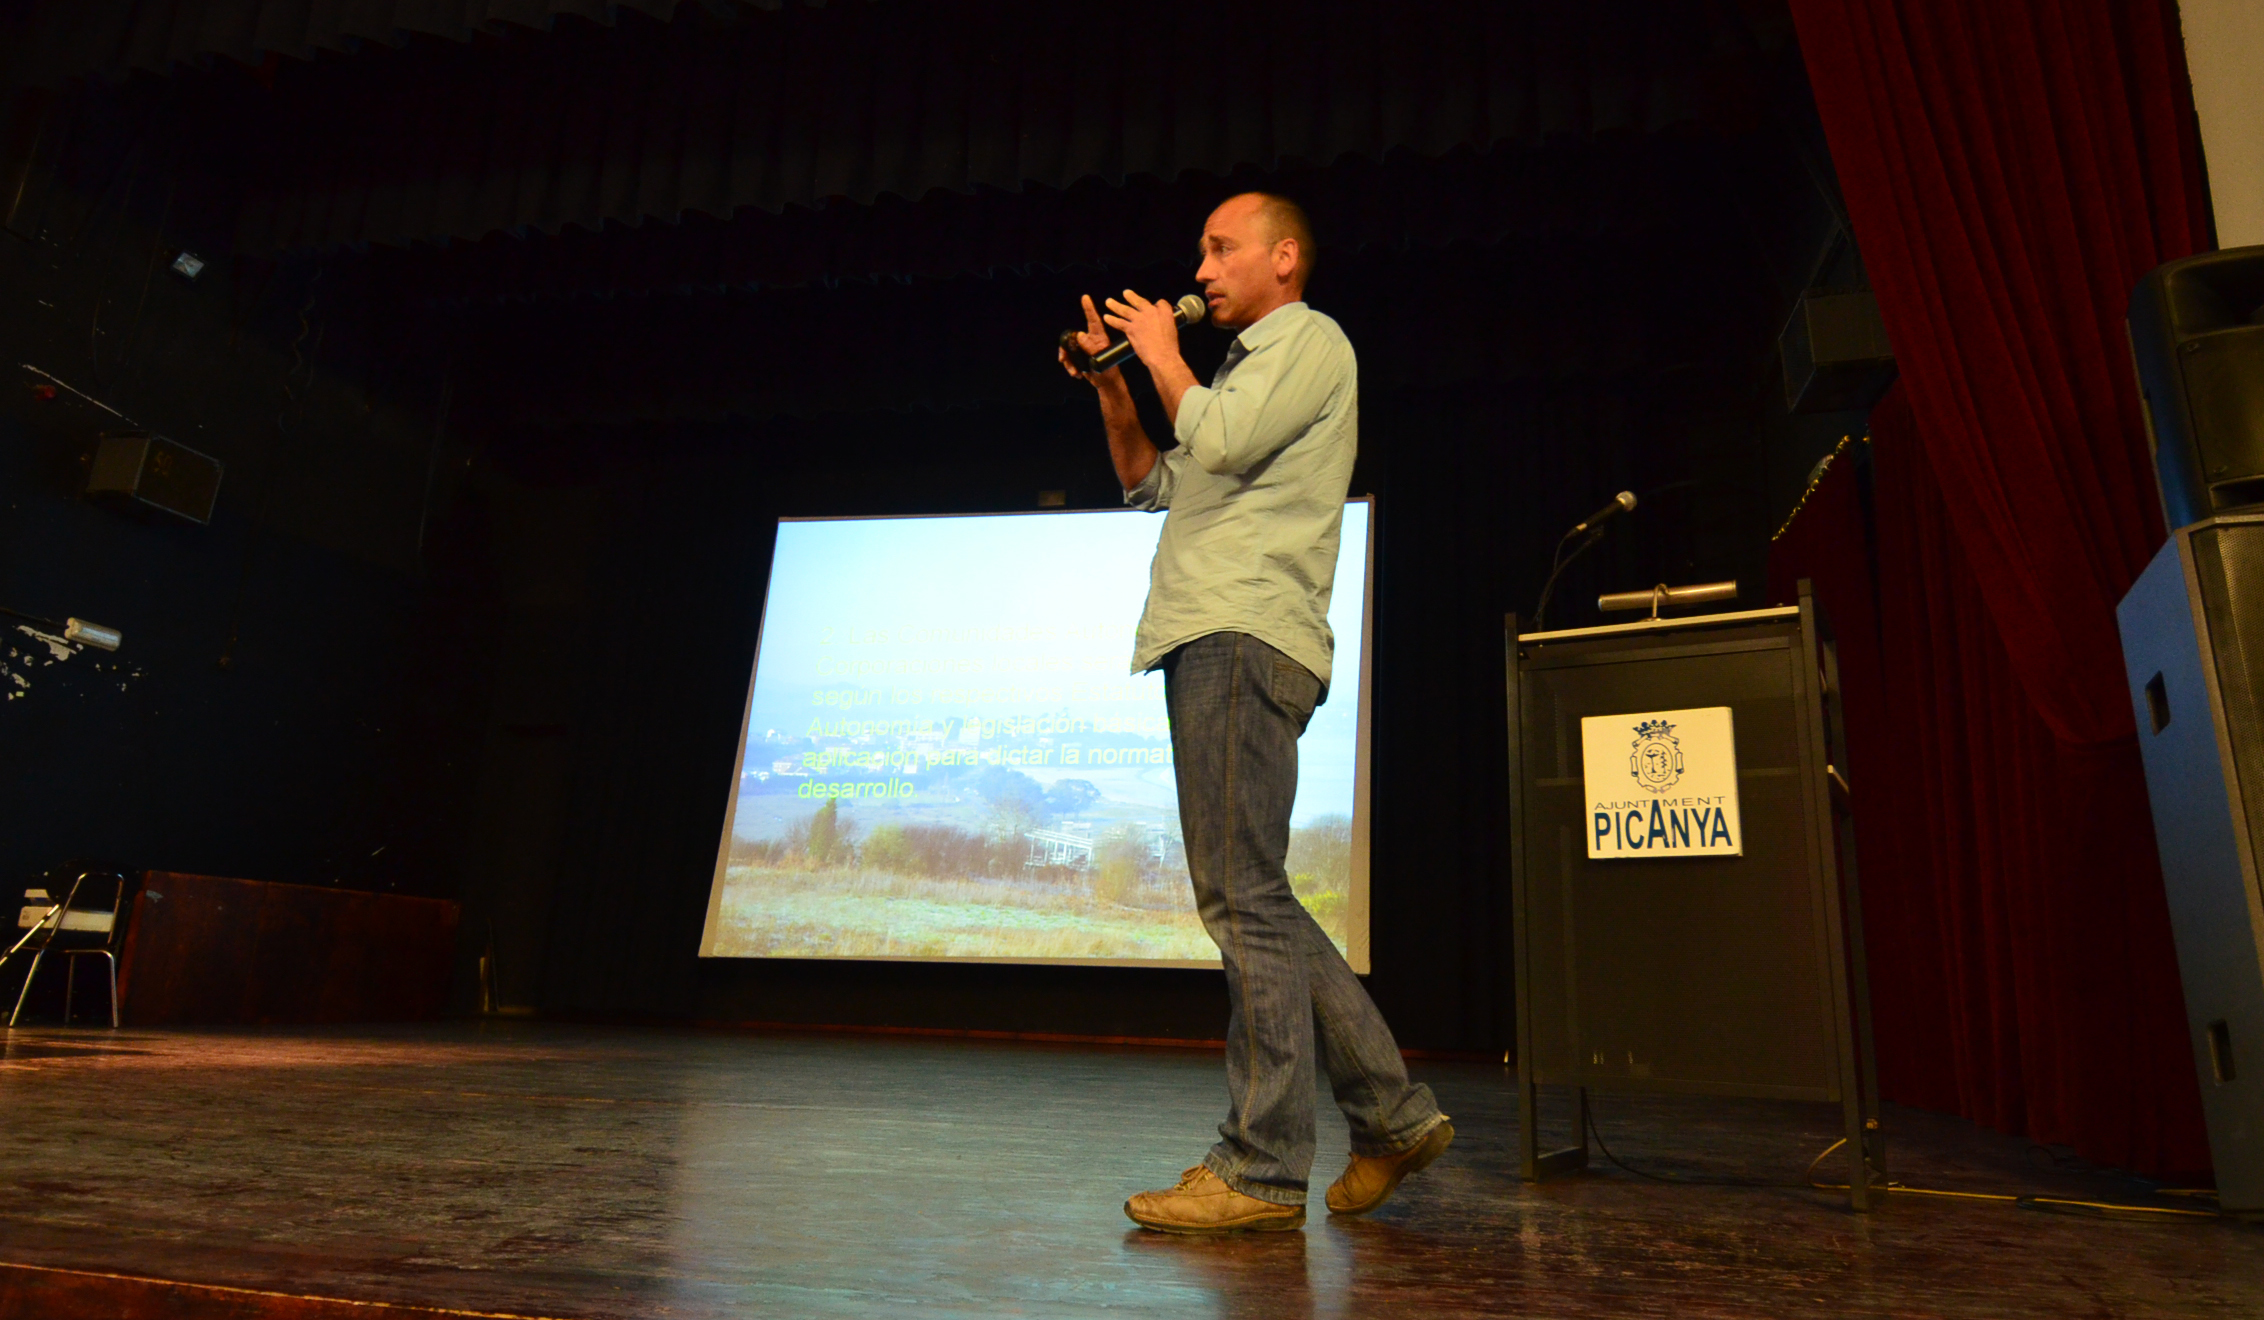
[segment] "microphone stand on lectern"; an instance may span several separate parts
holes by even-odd
[[[1533,616],[1534,631],[1546,631],[1545,615],[1555,587],[1562,572],[1603,537],[1609,526],[1600,525],[1590,528],[1576,528],[1566,534],[1557,544],[1552,560],[1552,568],[1546,580]],[[1569,555],[1565,555],[1565,545],[1575,536],[1581,535],[1585,529],[1585,535]]]
[[[1551,571],[1545,583],[1533,617],[1535,630],[1545,630],[1545,613],[1559,576],[1577,558],[1601,539],[1611,519],[1633,510],[1637,505],[1637,498],[1632,491],[1621,491],[1613,500],[1568,531],[1559,541],[1553,554]],[[1583,537],[1569,555],[1565,555],[1565,545],[1576,537]]]

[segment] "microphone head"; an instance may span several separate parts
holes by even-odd
[[[1620,507],[1622,511],[1631,511],[1637,506],[1637,497],[1633,492],[1624,490],[1615,497],[1615,501]]]
[[[1201,324],[1207,317],[1207,302],[1201,295],[1192,293],[1182,297],[1175,306],[1181,321],[1187,325]]]

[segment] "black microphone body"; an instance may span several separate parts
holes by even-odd
[[[1083,331],[1071,330],[1063,333],[1059,341],[1059,346],[1073,365],[1086,372],[1093,373],[1109,370],[1134,354],[1134,349],[1129,339],[1118,341],[1096,354],[1087,355],[1078,342]],[[1200,323],[1207,315],[1207,304],[1200,295],[1189,294],[1182,297],[1174,306],[1175,321],[1182,326]]]
[[[1603,507],[1572,528],[1568,535],[1575,535],[1589,530],[1623,513],[1632,511],[1638,501],[1632,491],[1622,491]]]

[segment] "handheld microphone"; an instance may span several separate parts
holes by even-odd
[[[1108,370],[1134,354],[1130,340],[1118,341],[1098,353],[1088,355],[1078,343],[1083,331],[1071,330],[1061,334],[1058,344],[1073,365],[1083,372],[1092,373]],[[1174,305],[1175,320],[1182,326],[1200,323],[1207,317],[1207,303],[1199,294],[1187,294]]]
[[[1575,535],[1586,531],[1636,507],[1637,498],[1633,492],[1623,490],[1607,504],[1571,529],[1571,534]]]

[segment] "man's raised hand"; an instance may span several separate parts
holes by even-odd
[[[1127,288],[1120,298],[1108,298],[1106,323],[1122,331],[1131,343],[1135,354],[1154,372],[1180,360],[1178,341],[1179,324],[1173,307],[1166,303],[1148,300]]]
[[[1078,337],[1078,344],[1088,358],[1106,349],[1111,341],[1091,297],[1087,294],[1082,300],[1087,327]],[[1057,356],[1068,374],[1097,385],[1103,377],[1114,375],[1121,380],[1120,368],[1112,367],[1106,372],[1091,373],[1080,370],[1076,364],[1070,361],[1065,351],[1057,350]]]

